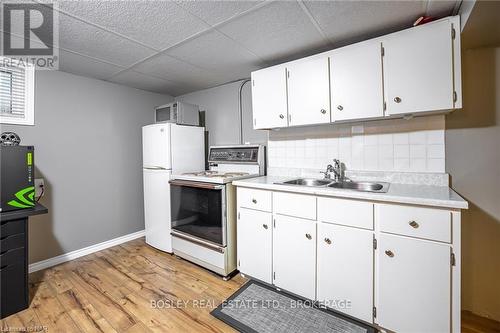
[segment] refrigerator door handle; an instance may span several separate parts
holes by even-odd
[[[144,169],[149,170],[170,170],[162,167],[156,166],[152,166],[150,167],[144,167]]]

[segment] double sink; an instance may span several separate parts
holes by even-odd
[[[366,192],[386,193],[389,188],[389,183],[381,182],[371,182],[363,181],[359,182],[353,181],[345,181],[337,182],[330,179],[299,178],[297,179],[275,183],[281,185],[288,185],[310,187],[325,187],[339,189],[345,189]]]

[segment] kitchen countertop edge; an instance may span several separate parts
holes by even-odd
[[[234,186],[250,188],[315,195],[376,201],[438,207],[453,209],[468,209],[468,202],[450,188],[445,186],[399,184],[395,183],[391,184],[387,193],[364,192],[351,190],[314,187],[308,187],[283,185],[274,183],[292,179],[289,177],[277,177],[264,176],[259,177],[232,181]]]

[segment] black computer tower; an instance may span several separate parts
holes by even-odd
[[[1,194],[0,198],[1,204],[0,211],[4,212],[21,209],[35,207],[34,174],[34,146],[0,146],[0,160],[1,158],[0,171],[1,181],[0,186]]]

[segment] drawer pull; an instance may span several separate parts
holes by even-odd
[[[255,204],[257,204],[257,200],[254,198],[253,197],[252,202]]]
[[[311,240],[312,238],[311,234],[306,233],[305,235],[308,240]]]
[[[263,228],[267,230],[268,229],[268,225],[267,224],[263,224]]]
[[[385,253],[385,254],[391,258],[394,257],[394,253],[390,250],[386,250]]]
[[[332,243],[330,239],[329,238],[325,238],[324,240],[326,244],[330,245]]]
[[[410,221],[409,224],[411,227],[415,228],[415,229],[419,227],[419,224],[415,221]]]

